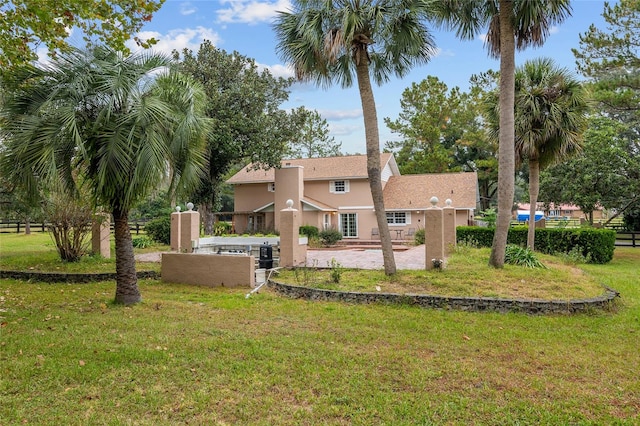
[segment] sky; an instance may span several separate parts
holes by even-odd
[[[293,76],[291,69],[276,54],[276,40],[272,25],[277,12],[289,9],[291,0],[209,0],[197,1],[167,0],[151,21],[146,24],[137,36],[144,38],[152,36],[158,40],[153,50],[170,52],[174,49],[188,48],[196,52],[204,39],[210,40],[215,46],[230,53],[234,51],[254,59],[260,67],[269,69],[273,75],[286,77]],[[394,78],[383,86],[374,85],[373,89],[378,113],[381,149],[386,141],[399,139],[384,124],[383,118],[397,119],[400,112],[400,100],[405,89],[431,75],[436,76],[450,88],[457,86],[467,91],[470,76],[492,69],[499,70],[499,61],[488,57],[481,34],[476,40],[462,41],[456,38],[454,32],[432,29],[438,51],[428,64],[416,68],[403,79]],[[364,127],[359,95],[356,87],[344,89],[337,85],[325,90],[310,84],[298,83],[291,87],[289,100],[281,106],[286,109],[302,106],[310,110],[317,110],[328,123],[331,135],[338,142],[342,142],[342,153],[365,153]],[[528,59],[550,56],[558,65],[575,72],[575,59],[570,49],[579,47],[579,35],[586,32],[592,23],[599,27],[605,26],[602,14],[604,2],[599,0],[573,0],[573,15],[553,29],[544,46],[516,53],[516,65],[520,65]],[[129,47],[136,48],[132,42]]]

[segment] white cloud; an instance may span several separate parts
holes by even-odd
[[[329,130],[332,136],[345,136],[350,135],[357,132],[362,131],[364,125],[338,125],[329,123]]]
[[[292,68],[288,66],[280,64],[270,65],[262,64],[257,62],[256,64],[259,70],[268,70],[274,77],[278,77],[287,78],[294,77],[294,72]]]
[[[180,4],[180,13],[185,16],[190,15],[196,12],[197,10],[198,9],[189,2],[185,2]]]
[[[150,31],[144,31],[137,34],[138,37],[144,40],[151,38],[155,38],[158,42],[152,47],[152,51],[170,53],[174,50],[182,51],[185,48],[195,51],[199,50],[200,44],[205,40],[209,40],[216,46],[221,40],[219,35],[212,29],[199,26],[195,28],[177,29],[169,31],[166,35],[158,32]],[[126,45],[133,51],[137,50],[138,48],[134,41],[130,40]]]
[[[560,27],[558,26],[551,26],[549,30],[550,34],[555,34],[559,32],[560,31]]]
[[[354,109],[350,110],[318,110],[322,117],[328,120],[334,120],[334,121],[355,119],[358,118],[362,118],[362,114],[363,114],[361,109]],[[344,127],[349,127],[348,125]]]
[[[291,10],[291,4],[290,0],[261,1],[259,0],[221,0],[220,3],[228,7],[217,10],[218,22],[229,23],[240,23],[255,24],[263,22],[270,22],[276,15],[277,11]]]

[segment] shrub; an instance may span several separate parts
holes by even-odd
[[[505,257],[505,262],[509,264],[527,267],[530,268],[546,268],[537,258],[534,252],[528,248],[510,244],[506,246]]]
[[[88,204],[83,204],[82,200],[77,199],[69,195],[61,193],[54,193],[50,198],[45,208],[45,214],[49,223],[48,228],[60,257],[63,261],[72,262],[80,261],[81,257],[89,252],[90,244],[90,235],[94,218],[93,211]]]
[[[491,228],[495,228],[496,227],[497,215],[497,210],[494,208],[490,208],[488,209],[480,212],[480,216],[475,219],[480,220],[486,222],[487,226]]]
[[[154,219],[148,222],[145,226],[145,231],[149,237],[155,241],[160,243],[170,245],[171,227],[171,220],[170,216],[166,216],[160,218]]]
[[[331,269],[330,275],[331,277],[332,282],[337,284],[340,283],[342,272],[342,265],[334,258],[332,258],[328,265]]]
[[[319,232],[320,239],[325,246],[329,246],[333,245],[342,239],[342,234],[339,230],[335,229],[327,229]]]
[[[225,234],[229,234],[231,232],[232,226],[229,222],[219,221],[214,224],[213,231],[213,235],[216,236],[220,236]]]
[[[564,253],[569,253],[574,250],[579,250],[580,254],[591,263],[602,264],[609,262],[613,257],[615,246],[615,231],[606,229],[587,228],[558,229],[558,228],[536,229],[535,247],[538,251],[549,254]],[[457,241],[462,241],[470,239],[475,240],[479,247],[492,247],[494,229],[479,227],[457,227]],[[527,226],[518,226],[510,228],[507,243],[525,247],[527,240]]]
[[[136,237],[132,239],[132,243],[134,248],[146,248],[150,247],[153,243],[153,241],[147,236],[139,236],[141,237]]]
[[[414,235],[414,241],[416,245],[420,245],[425,243],[425,229],[423,228],[417,229]]]
[[[309,239],[318,238],[319,236],[319,231],[317,227],[310,225],[304,225],[299,227],[299,234],[307,236]]]

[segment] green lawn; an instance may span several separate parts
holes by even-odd
[[[614,260],[608,265],[580,265],[587,274],[622,293],[616,311],[572,316],[532,316],[521,314],[471,313],[398,306],[359,305],[284,299],[267,290],[245,299],[246,290],[213,289],[145,280],[140,282],[144,303],[131,307],[113,306],[114,283],[74,284],[43,284],[0,279],[0,424],[77,425],[167,425],[182,424],[331,425],[500,424],[640,424],[640,276],[640,249],[616,249]],[[0,259],[7,254],[3,236]]]

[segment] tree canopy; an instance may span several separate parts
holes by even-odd
[[[91,195],[85,201],[112,213],[115,223],[116,261],[116,301],[126,304],[140,302],[132,243],[128,222],[129,211],[165,177],[167,165],[173,169],[172,180],[180,188],[191,185],[199,174],[203,160],[201,147],[208,124],[203,112],[205,97],[200,85],[176,71],[169,57],[144,51],[127,57],[107,47],[97,47],[86,51],[75,49],[59,54],[49,65],[26,64],[15,69],[4,85],[0,127],[4,147],[1,164],[3,172],[27,191],[37,191],[39,181],[53,186],[59,184],[74,196],[83,187]]]
[[[580,36],[580,48],[573,51],[579,71],[590,79],[593,84],[592,90],[595,98],[607,113],[623,121],[635,121],[637,127],[640,122],[640,0],[621,0],[613,5],[605,3],[603,16],[607,24],[607,28],[599,28],[593,24],[589,27],[588,31]]]
[[[633,140],[627,137],[626,125],[610,118],[599,116],[595,116],[590,119],[589,127],[584,134],[584,148],[580,154],[569,160],[552,167],[541,173],[541,185],[540,198],[547,202],[575,204],[590,217],[592,212],[601,206],[621,214],[630,209],[640,201],[640,157],[634,155],[630,147],[634,144]]]
[[[292,114],[280,108],[281,104],[289,98],[288,89],[293,80],[274,77],[268,70],[259,70],[254,60],[237,52],[229,53],[216,47],[209,41],[204,41],[197,52],[184,49],[179,66],[182,71],[190,75],[202,84],[207,95],[206,114],[211,120],[212,126],[207,138],[206,170],[195,192],[191,193],[191,201],[198,205],[203,216],[206,234],[212,232],[213,217],[211,213],[218,209],[220,197],[220,186],[233,166],[250,162],[265,168],[279,167],[280,161],[288,151],[292,141],[297,139],[306,117]],[[174,52],[175,60],[180,58],[179,52]]]
[[[338,156],[342,155],[341,148],[342,142],[335,142],[335,138],[329,136],[329,127],[326,120],[322,118],[319,112],[314,110],[310,111],[303,107],[300,107],[291,112],[297,117],[296,121],[302,123],[299,133],[295,139],[291,141],[287,156],[291,158],[304,158],[325,157]]]
[[[153,13],[160,8],[164,0],[93,0],[89,1],[67,0],[0,0],[0,69],[6,69],[12,66],[28,62],[36,58],[35,47],[44,46],[51,52],[60,51],[68,51],[70,47],[66,39],[72,29],[80,29],[86,42],[92,40],[99,44],[107,44],[119,50],[125,50],[125,43],[146,21],[150,21]],[[148,47],[155,40],[143,40],[136,38],[135,40],[141,47]]]

